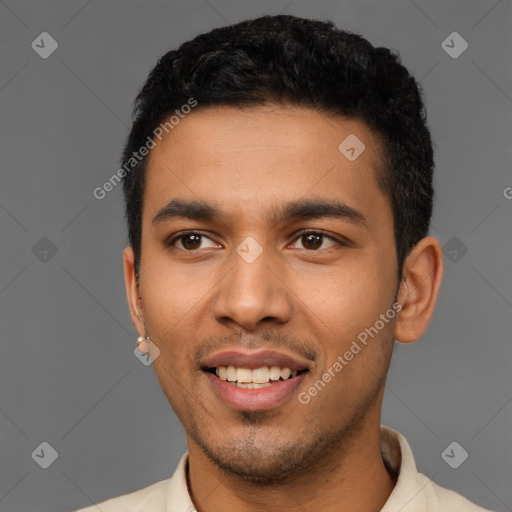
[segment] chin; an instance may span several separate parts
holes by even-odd
[[[304,436],[294,436],[293,439],[280,440],[268,433],[262,434],[252,430],[239,438],[213,439],[206,439],[201,436],[194,435],[194,439],[204,453],[212,463],[227,474],[234,475],[253,484],[266,485],[283,482],[303,472],[304,465],[309,463],[314,456],[317,446],[318,440],[307,441]]]
[[[281,449],[277,455],[275,452],[265,455],[259,447],[251,450],[242,452],[237,449],[229,449],[214,453],[210,452],[204,452],[216,466],[223,471],[232,475],[235,475],[253,484],[267,485],[284,482],[293,477],[296,472],[303,472],[303,461],[308,458],[308,454],[304,452],[300,453],[296,452],[290,458],[290,449]]]

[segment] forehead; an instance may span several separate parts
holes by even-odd
[[[273,207],[277,201],[290,201],[310,196],[339,199],[362,208],[380,207],[389,213],[389,201],[377,184],[376,173],[380,171],[380,143],[363,121],[318,112],[307,108],[268,105],[248,108],[220,107],[198,108],[175,125],[150,152],[147,169],[144,211],[150,213],[174,197],[213,201],[235,212]]]

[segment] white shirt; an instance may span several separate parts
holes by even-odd
[[[439,486],[417,470],[411,449],[404,436],[389,427],[381,426],[380,450],[387,467],[397,475],[397,482],[381,512],[488,512],[455,492]],[[187,452],[182,457],[172,477],[131,493],[107,500],[96,505],[82,509],[76,512],[147,512],[192,512],[196,511],[188,491],[186,475]]]

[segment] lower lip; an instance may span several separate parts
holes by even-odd
[[[275,381],[275,383],[267,387],[254,389],[242,388],[230,384],[211,373],[206,371],[204,372],[217,393],[229,407],[237,410],[250,411],[265,411],[277,407],[295,392],[297,388],[303,380],[307,372],[302,373],[291,379]]]

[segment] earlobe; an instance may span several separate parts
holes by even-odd
[[[135,274],[134,256],[133,249],[129,246],[124,249],[123,254],[124,274],[126,291],[128,304],[132,321],[140,337],[145,335],[145,329],[140,299],[139,286]]]
[[[403,277],[398,295],[398,302],[403,306],[397,317],[395,328],[395,339],[403,343],[410,343],[420,338],[426,330],[433,314],[443,275],[443,263],[441,247],[437,239],[429,236],[422,239],[410,252],[404,264]]]

